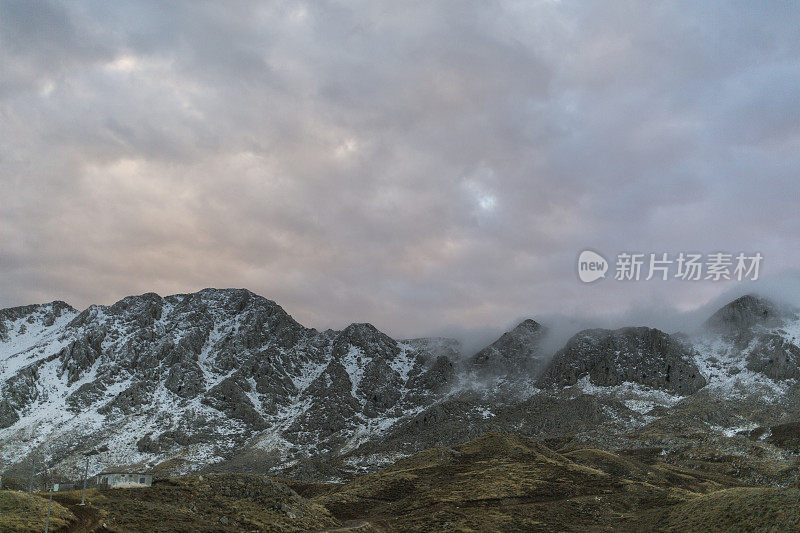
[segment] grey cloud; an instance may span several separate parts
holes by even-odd
[[[244,286],[278,301],[301,321],[315,327],[340,327],[352,321],[369,321],[397,336],[503,327],[524,316],[625,314],[629,309],[658,308],[650,322],[713,299],[731,287],[725,284],[614,283],[580,286],[573,272],[578,251],[589,247],[610,255],[620,251],[762,251],[768,274],[796,267],[800,259],[795,240],[800,224],[797,212],[800,62],[795,52],[800,32],[800,12],[787,4],[515,2],[310,2],[306,3],[192,2],[6,2],[0,5],[0,195],[0,306],[62,298],[80,307],[146,291],[183,292],[210,286]]]

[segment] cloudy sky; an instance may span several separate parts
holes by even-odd
[[[579,251],[589,247],[612,259],[619,252],[762,252],[762,276],[777,275],[800,266],[800,7],[790,2],[396,2],[1,2],[0,13],[0,307],[61,299],[82,307],[152,290],[163,295],[209,287],[244,287],[275,300],[307,326],[336,327],[366,320],[395,335],[419,335],[455,327],[503,326],[522,316],[624,313],[657,306],[691,309],[732,288],[733,282],[579,282],[575,264]]]

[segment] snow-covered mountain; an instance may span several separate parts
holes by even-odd
[[[369,324],[353,324],[341,331],[318,331],[301,326],[276,303],[244,290],[206,289],[197,293],[161,297],[152,293],[126,298],[110,306],[92,306],[81,313],[62,302],[0,310],[0,469],[21,470],[34,461],[68,474],[78,472],[84,451],[107,447],[94,461],[92,469],[111,464],[139,464],[179,472],[212,468],[234,470],[283,471],[337,477],[319,458],[338,458],[354,469],[367,468],[422,447],[465,440],[492,428],[542,436],[643,428],[682,416],[723,432],[800,418],[797,383],[800,378],[800,317],[796,311],[750,295],[727,304],[691,335],[671,335],[647,327],[580,331],[554,354],[544,353],[541,341],[547,329],[528,319],[473,356],[463,358],[457,340],[437,338],[396,341]],[[737,411],[724,416],[716,401]]]
[[[763,394],[768,398],[776,394],[787,394],[792,385],[800,379],[800,314],[797,309],[779,305],[768,300],[748,294],[728,304],[711,316],[697,333],[690,338],[698,355],[696,361],[708,382],[707,388],[715,390],[721,395],[746,395]]]
[[[275,303],[245,290],[209,290],[163,298],[153,293],[126,298],[111,306],[93,306],[80,313],[61,302],[3,310],[0,334],[0,460],[6,465],[23,460],[29,453],[46,462],[75,464],[81,452],[103,444],[109,448],[102,458],[107,463],[154,463],[170,458],[188,470],[220,461],[246,445],[268,449],[277,459],[322,453],[338,453],[403,415],[421,409],[447,386],[453,375],[453,363],[445,356],[432,353],[422,341],[397,342],[368,324],[354,324],[341,331],[318,331],[303,327]]]

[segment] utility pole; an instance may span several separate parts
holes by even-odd
[[[53,497],[53,484],[51,478],[49,486],[49,501],[48,506],[46,523],[44,533],[48,533],[50,520],[52,503]]]
[[[83,477],[82,496],[80,505],[83,506],[85,505],[85,498],[87,483],[88,475],[89,461],[90,457],[104,452],[108,451],[108,446],[102,446],[102,447],[91,450],[88,452],[83,453],[86,459],[85,464],[85,468]]]
[[[80,505],[83,506],[85,505],[85,497],[87,481],[88,473],[89,461],[89,457],[88,453],[85,458],[85,468],[83,478],[82,496]]]
[[[34,472],[35,470],[35,460],[33,457],[31,460],[31,464],[29,480],[28,489],[28,493],[31,493],[33,490]]]

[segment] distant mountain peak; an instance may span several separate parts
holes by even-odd
[[[765,298],[753,294],[749,294],[736,299],[717,310],[705,323],[705,327],[713,332],[732,335],[745,332],[755,326],[773,327],[779,325],[786,314],[784,310],[773,302]]]
[[[594,385],[606,387],[620,385],[626,382],[634,382],[650,387],[669,391],[679,394],[692,394],[704,386],[706,382],[695,363],[691,348],[660,330],[646,327],[627,327],[615,330],[601,329],[584,330],[573,336],[555,356],[540,380],[542,386],[557,386],[574,385],[587,376]]]
[[[511,332],[536,332],[542,330],[543,326],[535,320],[529,318],[523,320],[512,329]]]
[[[469,361],[472,367],[483,373],[494,374],[507,374],[522,370],[531,371],[535,373],[543,369],[543,358],[546,354],[541,353],[541,341],[546,333],[546,329],[533,319],[525,319],[512,329],[504,333],[494,342],[474,355]]]
[[[363,323],[352,323],[342,330],[342,333],[348,335],[373,335],[383,334],[373,324],[367,322]]]

